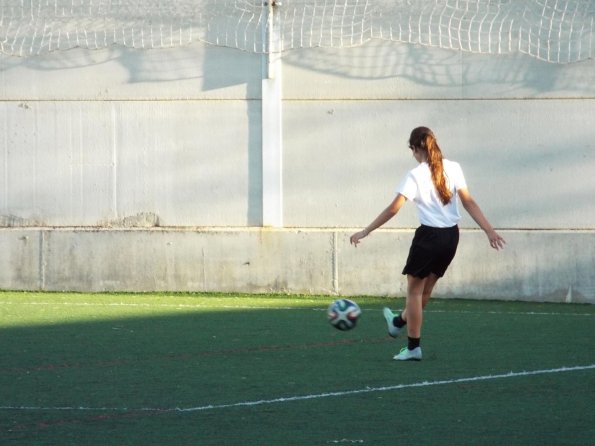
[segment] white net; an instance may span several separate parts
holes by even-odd
[[[553,63],[567,63],[593,58],[595,4],[594,0],[287,0],[272,2],[275,13],[270,15],[269,3],[263,0],[0,0],[0,51],[10,55],[23,56],[73,48],[99,49],[114,45],[146,49],[179,46],[198,41],[264,54],[269,50],[267,33],[275,26],[279,40],[274,47],[282,51],[299,48],[356,46],[373,39],[379,39],[479,53],[502,54],[518,51]]]

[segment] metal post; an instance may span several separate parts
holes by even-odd
[[[267,21],[263,24],[265,36],[266,50],[263,58],[264,62],[262,86],[262,221],[263,226],[276,227],[283,227],[282,155],[282,94],[281,61],[281,32],[279,26],[279,2],[270,1],[264,3],[264,7],[268,8]]]

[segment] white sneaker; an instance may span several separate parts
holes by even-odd
[[[393,321],[396,316],[389,308],[385,307],[383,310],[383,314],[386,321],[387,325],[388,332],[391,337],[395,338],[399,335],[400,329],[394,325]]]
[[[417,347],[411,351],[406,347],[401,349],[400,353],[393,357],[394,360],[404,361],[411,360],[420,361],[422,358],[422,352],[421,347]]]

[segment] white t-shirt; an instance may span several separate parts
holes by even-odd
[[[406,176],[398,188],[396,192],[401,194],[416,204],[419,219],[421,224],[433,227],[451,227],[457,224],[461,217],[458,209],[457,196],[457,190],[467,188],[467,187],[461,166],[455,162],[443,159],[443,165],[446,178],[447,184],[453,196],[449,204],[443,205],[433,184],[429,167],[426,162],[420,163],[420,165],[408,172]]]

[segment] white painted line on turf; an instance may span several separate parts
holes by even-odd
[[[457,310],[424,310],[424,313],[439,313],[454,314],[452,313],[461,314],[475,314],[512,315],[523,315],[554,316],[595,316],[595,313],[582,313],[560,312],[540,312],[530,311],[526,312],[504,311],[479,311]]]
[[[332,397],[351,396],[351,395],[398,390],[413,388],[465,383],[470,382],[484,381],[534,375],[567,372],[591,369],[595,369],[595,363],[587,366],[565,367],[554,369],[538,370],[534,371],[512,372],[496,375],[490,375],[435,381],[427,381],[410,384],[403,384],[379,387],[367,387],[363,389],[297,396],[276,398],[275,399],[241,402],[229,404],[213,405],[209,405],[183,409],[177,408],[174,410],[182,412],[189,412],[249,406],[253,406],[266,405],[278,403],[299,401]]]
[[[68,306],[91,307],[120,307],[143,308],[176,308],[181,309],[188,308],[190,309],[211,308],[215,307],[225,309],[259,310],[263,309],[270,310],[290,310],[322,311],[326,312],[327,308],[295,307],[269,306],[233,305],[201,304],[165,304],[116,302],[112,303],[88,302],[46,302],[42,301],[32,302],[4,301],[0,301],[0,305],[20,305],[43,306]],[[591,317],[595,316],[595,313],[550,312],[536,312],[532,311],[526,312],[502,311],[478,311],[456,310],[423,310],[427,313],[466,314],[518,315],[559,316],[568,316]],[[376,311],[376,309],[362,307],[362,311]]]
[[[55,407],[13,406],[0,406],[0,410],[7,411],[88,411],[111,412],[196,412],[232,408],[249,407],[318,399],[347,396],[377,392],[383,392],[415,388],[486,381],[547,374],[565,373],[595,369],[595,364],[565,367],[529,371],[511,372],[500,374],[458,378],[446,380],[430,381],[424,381],[416,383],[394,385],[378,387],[368,387],[361,389],[284,397],[240,402],[225,404],[211,404],[200,406],[184,408],[123,408],[71,406]]]
[[[304,309],[309,310],[312,308],[288,307],[258,306],[253,306],[205,304],[162,304],[140,303],[103,303],[81,302],[26,302],[0,301],[0,305],[20,305],[43,306],[68,306],[91,307],[120,307],[143,308],[211,308],[234,309],[239,309],[246,310],[253,309],[257,310],[261,309],[274,310],[297,310]]]

